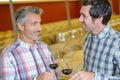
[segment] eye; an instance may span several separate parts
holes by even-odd
[[[83,14],[82,16],[85,17],[87,16]]]
[[[81,13],[81,16],[84,18],[87,16]]]
[[[41,23],[37,22],[33,22],[32,25],[34,25],[34,26]]]

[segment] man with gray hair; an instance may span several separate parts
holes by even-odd
[[[49,68],[48,65],[53,62],[53,57],[51,52],[47,44],[43,43],[44,42],[39,41],[40,37],[41,25],[41,19],[42,9],[35,7],[29,6],[25,6],[20,8],[16,11],[16,15],[15,17],[17,28],[19,29],[20,33],[20,34],[15,42],[5,48],[2,52],[0,56],[0,75],[2,78],[2,80],[55,80],[55,79],[57,80],[57,71]]]

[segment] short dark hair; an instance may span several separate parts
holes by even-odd
[[[108,0],[82,0],[82,5],[86,6],[91,5],[92,6],[89,12],[90,16],[93,18],[97,18],[102,16],[103,18],[102,24],[106,25],[111,18],[112,13],[112,9],[110,4]]]

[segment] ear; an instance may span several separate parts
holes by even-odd
[[[18,27],[20,31],[24,31],[24,26],[20,23],[18,23]]]
[[[96,19],[95,22],[97,24],[102,24],[103,17],[100,17]]]

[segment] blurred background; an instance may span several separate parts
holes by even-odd
[[[42,27],[41,36],[40,40],[48,44],[50,47],[53,53],[54,54],[55,54],[57,50],[60,54],[60,57],[63,58],[69,59],[69,62],[74,66],[73,69],[73,73],[74,73],[79,70],[82,70],[83,68],[83,51],[82,49],[84,38],[86,34],[82,28],[81,22],[80,24],[78,21],[78,19],[80,15],[81,1],[82,0],[0,0],[0,52],[9,44],[10,44],[15,41],[16,37],[14,36],[20,34],[15,30],[13,22],[13,18],[12,16],[19,7],[24,6],[34,6],[42,8],[44,12],[42,15]],[[119,31],[120,31],[120,0],[109,0],[111,4],[113,11],[112,17],[109,23],[110,23],[113,28]],[[10,12],[13,11],[13,14]]]

